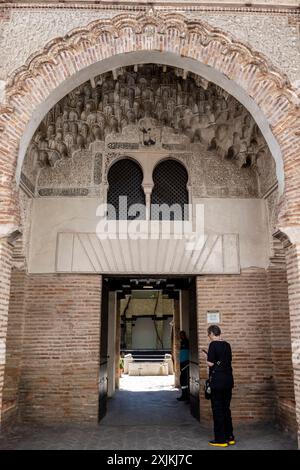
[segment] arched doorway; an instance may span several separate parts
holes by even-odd
[[[237,47],[238,53],[235,48],[231,48],[231,42],[229,38],[226,38],[227,42],[226,47],[230,50],[233,55],[237,55],[234,60],[235,67],[230,66],[228,58],[229,52],[223,62],[221,60],[222,55],[219,48],[224,47],[221,42],[215,39],[218,34],[204,29],[204,35],[210,38],[209,42],[210,46],[210,54],[208,55],[205,47],[201,46],[197,52],[197,65],[201,68],[204,63],[211,66],[210,61],[213,63],[214,73],[217,71],[225,73],[238,83],[243,83],[248,92],[248,96],[257,97],[257,106],[259,106],[272,125],[273,133],[281,144],[281,150],[286,161],[293,157],[295,149],[297,149],[297,138],[294,127],[296,121],[293,104],[293,94],[288,86],[285,94],[280,93],[281,78],[271,71],[266,75],[262,74],[259,65],[253,65],[251,62],[252,52],[244,49],[242,46]],[[195,34],[193,30],[189,29],[188,21],[179,16],[175,18],[171,17],[166,18],[166,24],[170,24],[166,28],[164,32],[167,36],[166,56],[163,55],[164,49],[159,53],[153,52],[157,44],[152,32],[151,26],[155,28],[161,28],[162,26],[157,18],[150,18],[146,16],[143,20],[142,40],[150,43],[150,48],[148,44],[149,55],[147,61],[164,63],[164,60],[172,65],[171,60],[177,61],[177,65],[188,65],[187,69],[193,71],[195,52],[193,46],[195,39]],[[23,99],[27,100],[31,93],[27,94],[23,92],[18,95],[14,86],[26,83],[28,77],[23,69],[11,82],[11,86],[7,88],[7,100],[8,106],[4,111],[4,120],[7,124],[4,130],[4,135],[9,136],[11,132],[20,136],[24,129],[24,124],[22,130],[15,130],[12,123],[16,116],[21,113]],[[42,99],[33,96],[32,105],[36,113],[32,121],[28,122],[28,126],[26,134],[23,139],[20,150],[24,154],[30,139],[36,127],[34,120],[40,120],[37,116],[43,117],[46,107],[39,108],[37,104],[39,100],[45,104],[46,96],[49,99],[46,108],[52,101],[52,105],[60,95],[58,83],[48,83],[46,88],[41,90],[39,83],[43,81],[42,74],[40,74],[34,91],[40,90]],[[285,194],[286,198],[286,220],[292,221],[292,214],[293,210],[296,206],[294,202],[297,198],[295,194],[297,190],[293,184],[294,176],[290,177],[288,172],[286,180],[286,188],[290,188],[294,190]],[[120,41],[111,39],[110,33],[106,32],[100,34],[99,38],[105,36],[105,42],[108,39],[114,41],[115,52],[111,56],[115,58],[119,54],[126,52],[130,52],[132,42],[132,34],[136,34],[140,27],[141,22],[138,24],[133,22],[133,29],[127,32],[129,40],[127,43],[129,50],[123,50]],[[6,227],[10,231],[16,227],[15,222],[15,209],[11,210],[14,199],[9,187],[9,192],[6,191],[9,211],[7,212]],[[279,156],[278,152],[275,148],[277,144],[270,133],[268,126],[265,127],[266,120],[260,126],[269,141],[269,146],[274,148],[273,157]],[[178,64],[178,51],[187,41],[186,36],[187,32],[189,38],[188,57]],[[28,67],[28,72],[30,77],[31,70],[35,67],[43,69],[43,65],[39,64],[38,59]],[[278,158],[277,163],[277,175],[282,183],[282,164]],[[5,150],[16,157],[16,153],[17,147],[12,146]],[[229,81],[216,73],[225,89]],[[243,71],[242,79],[239,79],[237,70],[242,63]],[[88,75],[91,71],[86,66],[88,62],[85,62],[85,66],[79,67]],[[94,33],[99,27],[99,23],[91,25],[90,30]],[[123,18],[120,22],[116,22],[116,28],[124,28]],[[133,60],[136,64],[138,55],[133,56],[127,55],[129,61]],[[82,82],[83,75],[77,74],[75,80]],[[205,66],[201,75],[207,78],[207,67]],[[61,86],[67,86],[67,79],[61,81]],[[251,99],[249,101],[254,107],[254,115],[258,108],[254,105]],[[274,94],[274,98],[270,103],[271,90]],[[109,69],[113,68],[111,62],[107,62]],[[49,87],[56,90],[52,96]],[[15,107],[13,111],[8,105],[12,103]],[[82,43],[79,47],[87,48],[87,45]],[[294,145],[292,154],[289,152],[292,144]],[[276,112],[272,112],[272,106],[276,106]],[[27,101],[29,114],[31,104]],[[11,176],[14,172],[11,167],[9,171]],[[142,43],[140,51],[144,51],[144,46]],[[91,65],[97,62],[93,57]],[[257,120],[263,115],[258,113]],[[178,41],[174,41],[174,33]],[[133,55],[138,53],[131,50]],[[231,90],[233,94],[238,91]],[[178,49],[176,51],[172,49],[174,47]],[[240,100],[244,100],[242,94]],[[105,65],[103,56],[103,60],[102,64]],[[167,47],[172,44],[172,48]],[[216,82],[217,78],[212,81]]]

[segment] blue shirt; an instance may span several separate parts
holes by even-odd
[[[180,362],[190,361],[189,360],[189,349],[180,349],[179,358]]]

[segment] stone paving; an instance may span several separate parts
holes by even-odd
[[[209,447],[207,442],[212,436],[212,430],[201,425],[191,416],[188,405],[176,400],[179,392],[173,387],[173,377],[125,377],[121,382],[121,388],[108,403],[108,413],[98,426],[82,426],[77,425],[53,427],[47,427],[34,424],[17,426],[7,434],[0,436],[0,449],[12,449],[16,450],[25,449],[84,449],[137,450],[144,449],[157,450],[190,450],[197,449],[220,450]],[[226,451],[238,449],[297,449],[296,441],[289,436],[270,426],[244,426],[236,429],[237,442],[236,446],[228,447]]]

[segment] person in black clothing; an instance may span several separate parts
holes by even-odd
[[[213,415],[215,439],[209,442],[210,445],[224,447],[235,444],[231,414],[230,405],[234,384],[232,368],[231,364],[232,360],[232,356],[231,347],[229,343],[221,339],[221,331],[219,327],[215,325],[211,325],[208,329],[208,334],[210,341],[209,349],[206,355],[207,363],[209,367],[209,374],[211,390],[211,403]]]
[[[189,401],[189,341],[186,335],[185,331],[180,331],[180,350],[179,354],[180,370],[180,378],[181,392],[181,396],[176,399],[179,401]]]

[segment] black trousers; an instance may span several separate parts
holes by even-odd
[[[181,388],[182,390],[187,389],[188,389],[189,385],[189,361],[185,361],[180,363],[180,382]]]
[[[215,440],[218,442],[224,442],[229,439],[233,437],[233,430],[231,414],[230,405],[231,400],[232,396],[232,389],[231,388],[227,389],[212,389],[211,398],[211,403],[213,415]]]

